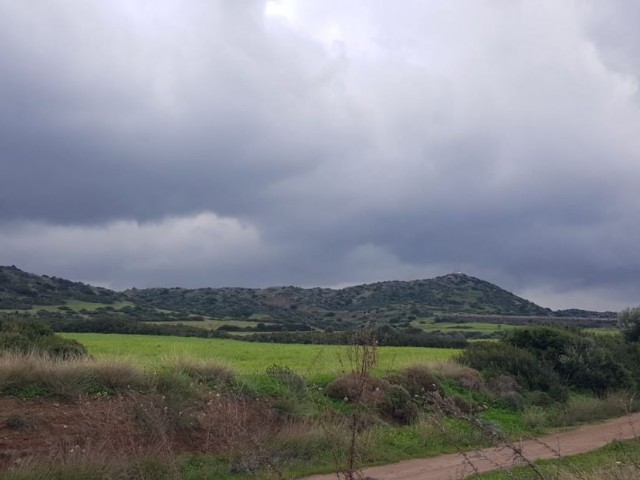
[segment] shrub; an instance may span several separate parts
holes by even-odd
[[[368,408],[385,418],[404,424],[411,424],[418,418],[419,408],[408,391],[402,385],[391,384],[387,381],[373,377],[356,374],[349,374],[338,378],[326,386],[326,393],[330,398],[352,402]],[[364,414],[361,418],[367,418]]]
[[[441,406],[445,414],[449,415],[455,418],[460,416],[461,414],[466,415],[476,413],[479,409],[478,404],[473,400],[456,395],[452,395],[444,399]]]
[[[416,403],[413,402],[410,394],[406,389],[399,385],[391,384],[385,392],[385,394],[380,400],[377,406],[378,412],[384,417],[390,418],[402,424],[407,425],[414,423],[417,419],[419,414],[419,409]]]
[[[526,401],[524,397],[519,393],[515,391],[509,391],[511,392],[506,392],[499,396],[498,401],[501,406],[506,409],[515,411],[519,411],[523,410],[526,405]]]
[[[510,410],[519,411],[523,409],[526,403],[525,399],[520,392],[521,388],[513,377],[506,375],[499,375],[492,378],[487,382],[487,388],[492,394],[496,395],[498,404],[502,407]]]
[[[630,342],[636,342],[640,341],[640,307],[636,307],[634,308],[628,308],[619,312],[618,315],[618,324],[621,329],[625,339]]]
[[[155,390],[164,397],[171,400],[186,399],[192,399],[196,397],[195,385],[191,378],[183,372],[169,369],[163,369],[155,374]]]
[[[357,374],[347,374],[334,380],[327,385],[326,390],[326,394],[331,398],[337,400],[345,400],[353,402],[358,402],[370,404],[376,404],[383,396],[383,390],[386,390],[390,387],[388,382],[375,377]]]
[[[39,341],[35,343],[35,348],[39,351],[55,357],[66,359],[81,357],[85,357],[87,354],[86,348],[80,343],[74,340],[62,338],[56,335],[52,335],[43,338]]]
[[[552,397],[559,399],[566,395],[558,375],[548,363],[527,350],[502,342],[483,342],[471,344],[460,357],[461,362],[483,372],[484,376],[491,378],[502,374],[514,377],[519,385],[529,390],[538,390],[548,392]]]
[[[0,350],[9,351],[28,352],[32,344],[29,342],[28,338],[24,336],[17,332],[2,332],[0,335]]]
[[[527,397],[529,403],[535,406],[542,407],[548,407],[554,403],[554,399],[550,395],[545,392],[531,392]]]
[[[453,380],[464,389],[475,391],[479,391],[483,389],[484,383],[481,374],[476,370],[453,361],[449,361],[436,364],[433,369],[434,374],[441,379],[449,379]]]
[[[588,389],[597,394],[602,394],[608,391],[627,389],[634,387],[634,382],[629,371],[625,367],[615,360],[611,354],[603,348],[598,347],[587,341],[581,343],[576,342],[566,347],[565,354],[559,358],[557,369],[569,384],[581,389]]]
[[[387,379],[390,383],[400,385],[413,397],[423,396],[439,390],[436,379],[433,375],[428,367],[424,365],[413,365],[387,377]]]
[[[0,350],[6,350],[25,353],[32,351],[43,353],[53,357],[69,358],[82,357],[88,355],[85,347],[78,342],[74,340],[65,339],[54,334],[50,327],[43,322],[39,320],[27,318],[14,318],[11,317],[0,320]]]
[[[539,359],[549,364],[559,375],[565,384],[580,389],[591,390],[597,394],[602,394],[608,391],[634,388],[634,383],[630,370],[634,369],[637,359],[631,360],[622,356],[620,352],[626,349],[621,345],[615,345],[616,341],[604,340],[596,336],[564,329],[545,327],[537,327],[514,331],[507,336],[506,341],[513,346],[526,349]],[[624,366],[619,359],[626,362],[629,367]]]
[[[506,336],[505,341],[513,346],[531,351],[536,356],[544,359],[552,364],[556,364],[560,356],[564,354],[566,346],[572,343],[578,336],[578,335],[566,329],[547,327],[534,327],[523,329],[515,330],[511,332]]]
[[[520,391],[520,388],[517,382],[513,377],[506,375],[499,375],[492,378],[488,381],[487,386],[490,392],[496,395],[500,396],[511,393],[515,392],[516,393]]]

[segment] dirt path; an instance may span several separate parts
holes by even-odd
[[[533,460],[554,458],[560,455],[565,456],[588,452],[599,448],[615,440],[631,439],[640,435],[640,413],[638,413],[596,424],[582,426],[577,428],[548,435],[535,440],[527,440],[517,444],[526,459]],[[451,454],[423,459],[415,459],[392,464],[364,469],[364,476],[374,480],[442,480],[461,479],[475,473],[462,454]],[[467,457],[478,472],[485,472],[504,467],[509,467],[523,463],[514,460],[513,451],[503,448],[490,448],[466,453]],[[336,475],[308,476],[306,480],[336,480]]]

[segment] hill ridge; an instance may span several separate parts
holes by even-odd
[[[415,318],[444,314],[463,314],[550,317],[557,313],[518,296],[490,282],[459,272],[451,273],[428,279],[404,280],[390,280],[354,285],[336,289],[324,287],[273,286],[262,288],[230,287],[217,288],[207,287],[193,289],[178,287],[131,288],[120,292],[55,277],[24,272],[15,266],[0,266],[0,309],[26,309],[38,305],[62,305],[70,301],[78,301],[110,304],[114,302],[129,302],[136,307],[148,311],[164,310],[208,317],[251,319],[262,321],[294,322],[352,324],[371,319],[393,323],[410,321]],[[604,313],[573,309],[556,312],[562,316],[609,315]]]

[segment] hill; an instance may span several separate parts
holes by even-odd
[[[552,312],[502,289],[490,283],[464,274],[456,273],[431,279],[408,281],[391,281],[360,285],[340,289],[287,287],[273,287],[261,289],[233,288],[208,288],[194,289],[172,288],[130,289],[123,293],[136,304],[215,317],[236,317],[277,320],[294,319],[317,320],[321,318],[352,322],[364,317],[392,320],[405,317],[429,316],[438,313],[474,313],[479,314],[549,316]]]
[[[124,317],[138,321],[196,321],[204,318],[250,320],[254,322],[254,328],[265,330],[259,323],[270,325],[265,331],[274,331],[273,325],[280,324],[288,330],[305,330],[312,326],[326,329],[343,330],[372,320],[380,324],[408,324],[418,318],[457,315],[516,317],[576,317],[609,318],[615,314],[572,310],[557,312],[544,308],[486,281],[460,273],[454,273],[430,279],[407,281],[389,281],[352,286],[340,289],[322,288],[304,288],[289,286],[262,288],[163,288],[131,289],[120,292],[59,278],[25,272],[14,266],[0,267],[0,309],[39,311],[41,315],[86,317],[98,315]]]
[[[28,309],[34,306],[44,306],[63,305],[72,300],[84,302],[110,304],[121,299],[123,295],[105,288],[91,286],[78,282],[74,282],[61,278],[37,275],[25,272],[14,266],[0,266],[0,309]]]

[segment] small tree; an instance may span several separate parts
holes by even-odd
[[[633,308],[628,308],[623,310],[618,313],[618,324],[622,331],[622,333],[625,339],[630,342],[635,342],[640,341],[640,307]]]

